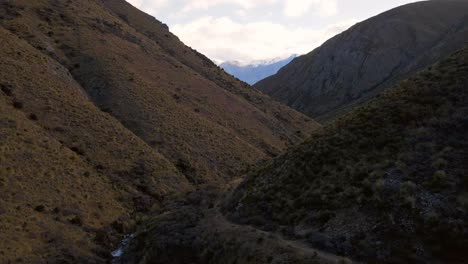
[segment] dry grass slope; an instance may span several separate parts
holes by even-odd
[[[208,182],[221,182],[240,175],[245,167],[276,154],[291,144],[304,138],[319,125],[298,113],[250,90],[215,67],[204,57],[184,45],[158,22],[121,1],[84,0],[80,1],[37,0],[0,1],[0,146],[0,262],[47,263],[96,263],[105,262],[120,236],[129,232],[164,201],[193,189],[193,185]],[[212,69],[217,72],[215,80],[210,79]],[[177,52],[171,52],[167,47],[174,47]]]
[[[116,120],[93,105],[82,89],[72,78],[69,72],[58,63],[42,54],[26,43],[0,27],[0,39],[3,47],[0,51],[0,89],[0,121],[1,141],[0,162],[1,192],[0,221],[2,236],[0,243],[0,262],[24,260],[24,263],[57,259],[67,255],[72,262],[75,258],[92,257],[91,249],[100,250],[96,236],[107,233],[107,229],[112,223],[135,216],[134,211],[149,210],[152,203],[172,193],[191,189],[185,178],[171,163],[126,129]]]
[[[260,98],[272,106],[266,110],[256,106],[253,102],[232,91],[249,90],[231,79],[228,84],[216,83],[206,78],[205,68],[213,68],[200,54],[189,51],[193,55],[175,56],[184,50],[189,50],[155,20],[138,11],[123,1],[63,1],[41,0],[32,4],[27,1],[15,1],[15,6],[24,7],[15,18],[2,21],[4,26],[65,66],[84,89],[90,98],[99,108],[115,117],[127,128],[178,166],[192,182],[199,183],[238,175],[243,166],[278,153],[287,146],[304,138],[318,125],[302,115],[276,103],[264,95]],[[169,46],[178,52],[168,51]],[[112,9],[118,10],[118,16]],[[203,59],[204,65],[198,64]],[[230,90],[223,88],[233,86]]]

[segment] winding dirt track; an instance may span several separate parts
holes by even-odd
[[[263,247],[271,247],[280,249],[284,249],[288,251],[294,252],[295,255],[302,256],[305,258],[315,258],[318,263],[330,264],[343,263],[359,263],[340,256],[329,253],[310,247],[306,242],[299,240],[288,240],[278,233],[264,231],[251,226],[237,224],[230,221],[216,209],[212,209],[209,213],[210,215],[203,220],[199,225],[207,228],[216,229],[219,233],[224,233],[228,236],[231,234],[243,234],[242,239],[246,239],[245,244],[256,240],[261,237],[267,238],[268,242]],[[254,246],[262,247],[261,245],[256,245]]]

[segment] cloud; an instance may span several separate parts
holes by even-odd
[[[279,4],[284,10],[284,15],[291,17],[298,17],[303,16],[310,11],[315,11],[322,16],[329,16],[337,14],[338,9],[337,6],[337,0],[187,0],[185,5],[181,10],[180,14],[186,14],[196,10],[204,10],[221,5],[230,5],[237,6],[245,10],[247,10],[263,6]]]
[[[279,0],[190,0],[184,8],[185,9],[191,10],[196,9],[206,9],[223,4],[228,4],[238,6],[244,9],[249,9],[266,4],[272,4],[278,1]]]
[[[194,47],[214,60],[229,61],[234,60],[245,61],[274,58],[280,56],[285,56],[296,53],[303,54],[312,50],[334,35],[346,29],[357,22],[357,20],[349,20],[334,24],[320,30],[316,30],[300,27],[290,27],[277,23],[269,21],[265,21],[246,23],[241,23],[234,21],[228,17],[217,17],[206,16],[187,23],[174,25],[171,30],[177,35],[188,45]]]
[[[169,23],[172,32],[188,45],[198,50],[214,60],[226,61],[230,60],[244,61],[259,60],[307,53],[334,35],[346,29],[357,21],[353,20],[348,20],[317,29],[303,22],[295,23],[296,18],[311,14],[320,17],[335,15],[338,11],[337,0],[176,0],[127,0],[133,5]]]
[[[128,0],[126,1],[136,7],[140,8],[143,1],[144,0]]]
[[[169,2],[169,0],[127,0],[127,2],[140,9],[145,10],[156,10],[167,6]]]
[[[337,0],[285,0],[284,5],[284,15],[291,17],[300,17],[306,14],[312,10],[316,12],[321,16],[330,16],[338,14]]]
[[[163,0],[126,0],[136,7],[151,13],[160,13],[161,9],[170,6],[173,11],[173,15],[180,17],[183,17],[189,15],[194,11],[201,10],[207,11],[215,7],[226,5],[241,8],[234,12],[245,12],[252,9],[261,7],[271,9],[279,8],[286,17],[301,17],[311,12],[314,12],[323,17],[328,16],[336,15],[338,11],[337,0],[181,0],[177,1]]]

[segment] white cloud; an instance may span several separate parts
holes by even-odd
[[[170,26],[171,30],[187,44],[200,51],[214,60],[242,60],[247,61],[280,57],[296,53],[302,54],[310,51],[334,35],[344,30],[357,21],[349,18],[357,18],[361,20],[402,4],[417,1],[415,0],[388,0],[382,1],[368,0],[216,0],[126,0],[137,7],[149,13]]]
[[[136,7],[141,7],[141,5],[143,1],[144,0],[128,0],[126,1]]]
[[[284,5],[284,15],[291,17],[298,17],[302,16],[306,14],[312,10],[317,13],[321,16],[330,16],[334,15],[338,13],[337,0],[285,0]]]
[[[187,2],[187,4],[184,9],[192,10],[195,9],[208,9],[208,8],[223,4],[230,4],[238,6],[243,8],[244,9],[249,9],[266,4],[272,4],[278,1],[279,0],[192,0]]]
[[[308,52],[315,48],[334,35],[346,29],[358,21],[350,20],[334,24],[320,30],[316,30],[300,27],[290,27],[277,23],[268,21],[254,22],[244,24],[236,22],[228,17],[214,18],[216,17],[207,16],[198,19],[186,24],[177,24],[172,27],[172,31],[177,35],[187,44],[197,49],[211,58],[217,60],[227,61],[234,60],[246,61],[272,58],[280,56],[286,56],[294,53],[303,54]]]
[[[143,10],[156,10],[167,6],[169,2],[169,0],[127,0],[127,2],[128,2],[134,6]]]
[[[337,14],[337,0],[188,0],[181,10],[180,14],[186,14],[196,10],[206,10],[213,7],[225,4],[237,6],[245,10],[256,8],[261,6],[279,4],[284,10],[284,15],[291,17],[299,17],[305,15],[311,10],[316,12],[322,16],[329,16]]]

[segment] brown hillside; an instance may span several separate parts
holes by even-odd
[[[156,42],[169,54],[207,79],[217,84],[218,86],[244,98],[267,115],[276,117],[280,121],[291,120],[290,126],[294,129],[304,129],[300,125],[303,120],[297,117],[296,113],[285,106],[276,102],[257,90],[249,88],[246,83],[240,82],[229,74],[222,70],[206,57],[191,48],[186,46],[174,35],[168,29],[168,27],[149,15],[143,13],[129,4],[122,0],[103,0],[104,4],[125,21],[137,30]],[[273,129],[280,129],[283,125],[281,123],[273,122]]]
[[[242,165],[250,164],[261,158],[278,153],[291,143],[301,140],[318,125],[303,116],[274,102],[267,97],[253,92],[221,72],[218,74],[223,88],[206,78],[205,68],[220,71],[199,54],[190,51],[193,56],[184,56],[184,63],[178,61],[178,53],[189,49],[175,39],[167,30],[164,34],[159,22],[143,23],[150,18],[129,6],[124,2],[108,4],[116,10],[128,10],[127,19],[123,14],[116,15],[99,1],[42,1],[32,4],[27,1],[15,1],[15,6],[21,7],[17,17],[3,21],[5,27],[30,43],[44,53],[54,58],[69,69],[72,75],[81,85],[96,105],[116,118],[126,127],[177,165],[192,182],[203,182],[236,174]],[[152,39],[141,33],[140,24],[156,29]],[[172,46],[176,53],[167,50],[167,46]],[[202,66],[195,59],[204,61]],[[136,26],[132,28],[134,16]]]
[[[130,216],[131,212],[149,210],[152,203],[157,202],[172,192],[182,192],[190,189],[188,181],[171,163],[126,129],[116,120],[93,105],[82,89],[72,78],[69,72],[59,64],[0,27],[0,38],[2,45],[0,52],[0,139],[0,196],[0,227],[1,231],[0,248],[0,263],[22,259],[26,263],[69,256],[69,260],[79,257],[89,257],[93,255],[92,249],[98,250],[96,244],[96,234],[120,218]]]
[[[304,138],[319,125],[303,115],[277,103],[228,76],[208,62],[203,56],[186,47],[154,20],[147,27],[170,37],[147,37],[137,25],[112,11],[111,7],[138,21],[149,17],[123,2],[36,0],[0,1],[0,165],[0,263],[18,262],[31,263],[98,263],[106,261],[119,236],[130,233],[146,214],[174,195],[181,195],[193,189],[193,184],[229,179],[238,175],[248,165],[276,154],[291,144]],[[185,49],[191,51],[190,56],[176,55]],[[218,72],[213,80],[207,79],[212,70]],[[171,46],[176,47],[176,54],[167,50]]]

